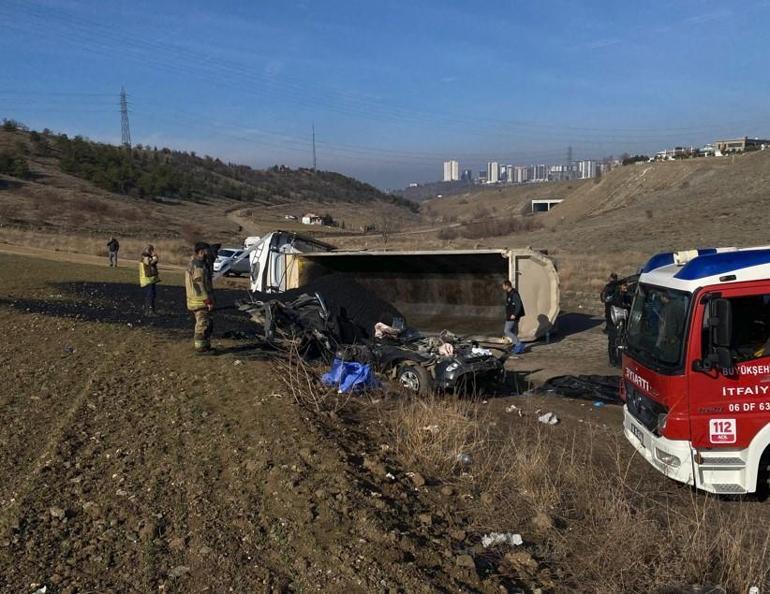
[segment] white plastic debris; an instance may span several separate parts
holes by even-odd
[[[481,541],[484,548],[488,548],[492,546],[502,545],[506,544],[513,547],[523,545],[523,540],[520,534],[516,533],[501,533],[493,532],[483,536]]]
[[[476,356],[488,356],[492,355],[492,351],[489,349],[478,347],[473,347],[471,350],[472,354]]]
[[[521,417],[523,416],[522,410],[517,406],[515,404],[511,404],[511,405],[505,408],[505,412],[508,413],[512,413],[516,412],[520,418]]]
[[[392,481],[395,480],[395,476],[391,473],[389,472],[385,474],[386,478]]]
[[[47,590],[47,586],[45,585],[32,592],[34,593],[31,594],[46,594]]]
[[[558,417],[552,412],[548,412],[538,417],[538,421],[545,424],[554,425],[558,423],[559,421]]]
[[[434,435],[438,433],[439,429],[438,425],[433,424],[435,425],[428,425],[421,428],[425,431],[429,432]]]
[[[466,453],[462,452],[458,454],[457,455],[457,461],[464,465],[469,465],[472,463],[472,459],[470,455]]]
[[[235,366],[243,365],[242,364],[243,362],[241,360],[237,359],[233,362],[234,367]]]

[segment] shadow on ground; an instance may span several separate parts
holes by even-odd
[[[571,335],[580,333],[596,327],[603,323],[603,318],[589,314],[572,312],[561,314],[557,319],[556,324],[556,334],[551,336],[552,341],[556,340],[558,341]]]
[[[75,282],[71,283],[56,283],[50,286],[57,294],[48,299],[26,299],[0,298],[0,305],[9,306],[21,312],[41,314],[54,317],[71,318],[83,321],[121,325],[129,324],[157,329],[178,337],[192,336],[193,317],[186,309],[185,291],[183,287],[158,285],[156,307],[158,316],[150,318],[144,315],[144,290],[136,285],[125,283],[91,282]],[[236,310],[236,301],[246,299],[245,291],[227,289],[219,289],[215,292],[217,309],[214,314],[215,326],[214,338],[231,337],[255,342],[258,328],[247,315]],[[255,343],[222,350],[229,352],[240,352],[255,348]]]

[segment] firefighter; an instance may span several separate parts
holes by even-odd
[[[505,308],[505,314],[504,335],[512,342],[512,350],[514,354],[522,354],[525,349],[524,344],[518,339],[518,327],[520,319],[525,315],[523,303],[519,292],[514,288],[509,279],[502,282],[502,288],[506,295]]]
[[[139,279],[140,287],[144,288],[145,292],[144,313],[149,316],[155,316],[155,310],[156,286],[160,279],[158,269],[158,264],[159,258],[153,245],[149,244],[142,253],[139,265]]]
[[[611,317],[611,313],[612,303],[616,298],[618,290],[618,274],[614,272],[610,274],[607,283],[602,290],[600,294],[600,299],[604,305],[605,324],[604,333],[609,333],[613,324]]]
[[[213,262],[211,246],[204,242],[197,242],[194,247],[194,254],[185,273],[185,283],[187,307],[193,314],[195,319],[194,340],[194,346],[196,353],[203,354],[211,352],[210,338],[213,330],[212,312],[214,308],[214,300],[212,280],[212,266]]]

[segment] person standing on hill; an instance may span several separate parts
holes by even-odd
[[[525,312],[523,302],[519,293],[512,285],[509,279],[502,282],[502,288],[506,294],[505,309],[505,315],[504,334],[511,342],[514,355],[523,353],[525,349],[524,344],[518,339],[518,327],[520,319],[525,316]]]
[[[212,268],[213,262],[211,245],[204,242],[197,242],[194,247],[194,254],[185,272],[185,284],[187,309],[193,313],[195,319],[194,338],[194,347],[196,353],[202,354],[211,352],[210,338],[213,331],[212,312],[214,308],[214,299],[212,277]]]
[[[140,287],[144,288],[145,292],[144,311],[145,315],[154,316],[155,312],[156,286],[160,279],[158,271],[158,264],[159,258],[153,245],[149,244],[142,253],[139,265],[139,277]]]
[[[120,246],[118,241],[115,237],[111,237],[107,244],[108,249],[109,265],[111,267],[118,267],[118,253]]]

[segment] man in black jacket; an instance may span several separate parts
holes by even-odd
[[[611,310],[613,301],[616,299],[619,291],[618,277],[617,273],[612,272],[610,275],[607,283],[601,291],[600,298],[604,305],[605,315],[605,325],[604,332],[608,333],[613,325],[611,317]]]
[[[117,267],[118,263],[118,259],[119,243],[115,237],[111,237],[107,244],[109,256],[109,267]]]
[[[519,321],[525,314],[523,303],[520,295],[508,279],[502,282],[502,287],[506,294],[505,310],[506,314],[504,328],[504,334],[512,343],[514,354],[520,354],[524,352],[524,344],[518,339],[518,329]]]

